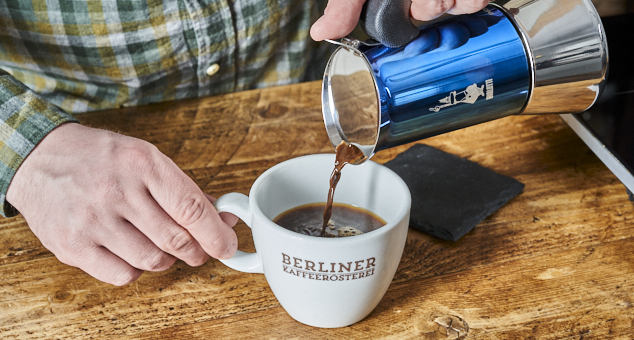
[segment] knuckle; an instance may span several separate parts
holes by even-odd
[[[194,240],[188,233],[183,231],[184,232],[177,232],[171,235],[164,244],[163,249],[164,250],[169,253],[177,253],[182,252],[188,250],[192,248],[194,244]]]
[[[70,245],[72,244],[69,240],[68,233],[65,232],[61,233],[48,234],[44,236],[38,235],[39,239],[43,246],[54,254],[58,261],[64,264],[72,266],[77,266],[74,260],[76,257],[72,255],[75,253],[75,249]],[[63,238],[59,236],[63,234]]]
[[[70,235],[76,235],[81,233],[84,228],[96,225],[100,223],[100,219],[99,215],[96,210],[93,206],[89,204],[76,212],[75,216],[71,216],[71,224],[66,232]]]
[[[411,7],[411,14],[415,19],[424,21],[433,19],[439,16],[444,13],[448,10],[453,6],[454,0],[413,0]]]
[[[468,0],[464,1],[464,0],[458,3],[457,2],[456,7],[460,6],[462,12],[467,13],[473,13],[478,11],[486,6],[489,2],[488,0]]]
[[[438,16],[444,13],[452,7],[453,7],[454,1],[452,0],[437,0],[433,1],[429,1],[426,9],[429,13],[430,14],[434,16]]]
[[[80,226],[80,227],[71,228],[64,233],[66,234],[61,237],[60,242],[61,247],[67,252],[71,254],[76,254],[80,253],[89,247],[87,246],[93,241],[89,240],[86,230]]]
[[[122,164],[127,164],[132,170],[144,172],[153,168],[155,157],[154,158],[155,152],[159,150],[153,145],[144,141],[138,140],[134,140],[127,144],[120,154]]]
[[[196,197],[190,197],[185,199],[181,201],[180,207],[176,210],[180,213],[178,213],[178,221],[182,223],[185,227],[186,226],[194,224],[199,221],[204,217],[205,211],[205,200],[207,199],[199,195],[194,196]]]
[[[85,224],[78,224],[73,227],[65,229],[56,236],[56,240],[52,242],[53,246],[51,247],[59,261],[65,264],[76,267],[80,267],[85,264],[93,255],[95,245],[88,231]]]
[[[158,251],[153,254],[151,254],[145,258],[142,265],[142,269],[150,271],[161,271],[169,268],[173,264],[172,257],[161,251]]]
[[[237,242],[237,238],[234,233],[224,233],[218,230],[217,231],[213,238],[210,249],[210,255],[215,258],[225,258],[227,253],[232,249]]]

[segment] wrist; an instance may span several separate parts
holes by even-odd
[[[68,147],[66,141],[68,136],[74,133],[79,129],[87,128],[73,122],[69,122],[58,126],[52,130],[36,145],[22,162],[13,177],[8,187],[6,194],[6,200],[9,204],[5,204],[5,209],[13,207],[16,213],[24,207],[24,203],[29,201],[30,188],[35,187],[35,180],[38,175],[38,169],[43,169],[49,161],[48,160],[55,152],[55,150],[62,150]]]

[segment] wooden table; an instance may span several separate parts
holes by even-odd
[[[421,141],[525,182],[525,190],[456,243],[442,241],[410,229],[401,264],[388,291],[374,312],[357,324],[339,329],[318,329],[298,323],[288,316],[275,298],[263,275],[235,272],[214,259],[195,269],[179,261],[168,271],[143,274],[139,280],[122,288],[99,282],[78,269],[62,264],[40,244],[21,217],[0,220],[0,339],[120,338],[125,339],[259,338],[332,339],[340,338],[447,339],[447,329],[439,324],[446,317],[456,316],[468,324],[467,339],[631,339],[634,333],[634,206],[627,198],[625,187],[556,115],[509,117]],[[80,115],[79,119],[86,125],[113,130],[149,141],[174,160],[206,192],[216,196],[234,191],[246,193],[258,175],[273,165],[296,156],[333,151],[325,133],[320,112],[320,82],[309,83],[143,107]],[[254,251],[249,229],[241,223],[236,228],[242,250]],[[383,164],[410,146],[406,145],[379,153],[372,159]]]

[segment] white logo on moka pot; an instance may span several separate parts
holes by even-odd
[[[493,99],[493,79],[487,79],[484,85],[478,86],[477,83],[470,85],[464,90],[459,92],[455,91],[451,91],[448,96],[440,99],[438,102],[442,104],[429,109],[430,111],[439,112],[442,108],[455,105],[461,103],[466,103],[471,104],[475,103],[477,99],[481,96],[485,96],[486,100]]]

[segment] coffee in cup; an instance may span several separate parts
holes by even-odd
[[[337,186],[335,205],[342,204],[362,208],[380,217],[385,223],[383,227],[352,237],[324,238],[301,234],[284,228],[274,222],[275,218],[286,211],[305,205],[323,202],[328,193],[328,184],[335,158],[334,154],[319,154],[295,158],[276,165],[266,171],[255,181],[248,196],[238,193],[230,193],[222,196],[214,204],[218,212],[229,212],[235,214],[251,228],[256,252],[250,253],[239,251],[230,259],[220,261],[236,270],[252,273],[263,273],[272,291],[282,306],[291,317],[305,324],[318,327],[343,327],[359,321],[368,315],[378,304],[387,290],[399,264],[407,236],[411,201],[410,192],[403,180],[390,169],[371,161],[355,166],[345,167],[342,179]]]
[[[287,210],[278,216],[272,221],[284,228],[301,234],[319,237],[346,237],[359,235],[373,231],[385,225],[385,221],[375,214],[365,209],[347,204],[339,203],[332,203],[331,214],[330,218],[326,223],[325,232],[323,229],[323,213],[326,207],[326,203],[310,203]]]

